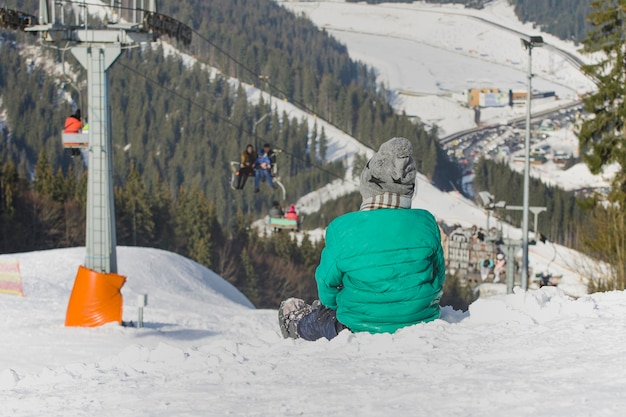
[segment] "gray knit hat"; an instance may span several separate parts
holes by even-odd
[[[378,152],[373,155],[366,165],[361,175],[360,190],[363,199],[369,198],[387,192],[394,193],[404,197],[412,198],[415,186],[416,168],[413,157],[412,145],[406,138],[400,137],[395,137],[382,144]]]

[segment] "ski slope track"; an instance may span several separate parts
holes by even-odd
[[[257,310],[234,288],[206,268],[180,256],[154,249],[119,247],[119,271],[129,277],[124,289],[124,321],[136,320],[135,295],[149,293],[149,304],[144,310],[144,328],[121,327],[113,324],[91,329],[63,327],[64,314],[76,269],[84,256],[84,247],[0,256],[0,261],[19,260],[26,297],[0,295],[0,334],[0,416],[267,416],[332,415],[404,416],[408,415],[457,416],[619,416],[626,405],[622,392],[626,385],[621,348],[626,342],[626,293],[618,292],[589,295],[573,300],[556,287],[479,299],[465,313],[445,307],[440,320],[404,328],[392,335],[342,332],[335,340],[311,342],[281,338],[275,310]]]

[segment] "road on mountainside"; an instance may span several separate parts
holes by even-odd
[[[471,136],[478,132],[484,132],[492,130],[496,130],[504,126],[508,126],[518,128],[524,128],[525,116],[521,116],[516,118],[496,124],[485,125],[457,132],[440,139],[440,143],[446,150],[455,141],[461,143],[465,141],[464,137]],[[568,112],[581,106],[581,102],[577,101],[572,103],[566,104],[553,109],[549,109],[534,113],[531,116],[531,124],[546,118],[551,118],[562,113],[564,111]]]

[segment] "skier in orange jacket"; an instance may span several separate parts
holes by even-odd
[[[74,114],[66,118],[65,123],[65,128],[63,133],[80,133],[82,128],[81,113],[79,108]]]

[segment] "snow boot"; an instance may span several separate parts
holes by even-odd
[[[283,338],[291,338],[298,339],[297,326],[298,322],[312,311],[312,307],[301,299],[297,298],[290,298],[281,302],[278,313],[279,324]]]

